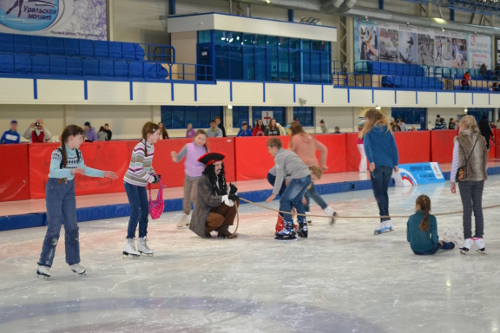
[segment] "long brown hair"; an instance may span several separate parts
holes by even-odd
[[[303,129],[299,122],[295,122],[290,125],[291,138],[292,137],[296,135],[300,135],[304,137],[308,136],[308,135]],[[293,148],[292,140],[290,140],[289,147],[289,148]]]
[[[161,123],[162,125],[162,127],[160,129],[160,134],[163,140],[164,138],[169,139],[168,133],[166,129],[166,128],[162,122],[159,122],[158,125],[158,127]]]
[[[66,148],[66,142],[70,136],[73,136],[84,135],[84,131],[83,128],[78,125],[69,125],[64,128],[64,129],[61,135],[61,142],[62,164],[62,168],[66,168],[68,162]],[[59,179],[59,184],[66,180],[64,179]]]
[[[142,129],[142,139],[144,140],[144,144],[145,156],[147,157],[148,155],[146,143],[147,141],[147,135],[150,134],[154,134],[159,128],[160,127],[156,124],[152,122],[149,122],[145,123]]]
[[[367,111],[364,116],[366,120],[365,124],[362,130],[359,134],[359,138],[364,138],[366,134],[367,134],[371,131],[374,126],[383,125],[387,126],[387,132],[391,131],[391,127],[389,122],[387,118],[380,111],[375,109],[370,109],[372,110]]]
[[[206,138],[208,138],[207,132],[202,129],[198,129],[195,134],[194,137],[194,138],[199,135],[205,135]],[[209,152],[209,150],[207,146],[207,142],[208,142],[206,139],[206,143],[204,145],[206,152]]]
[[[416,204],[420,206],[422,212],[423,210],[424,214],[424,215],[423,219],[420,224],[420,230],[425,232],[429,231],[430,227],[430,223],[428,223],[428,217],[431,210],[431,203],[430,198],[426,195],[421,195],[416,199]]]
[[[277,122],[275,118],[272,118],[269,123],[268,126],[268,127],[270,130],[274,130],[278,129],[277,124]],[[272,127],[272,122],[274,119],[275,123],[274,127]]]
[[[265,126],[262,119],[260,118],[259,117],[256,121],[255,127],[261,129],[264,133],[265,131]],[[261,126],[257,125],[259,124],[259,119],[262,123],[262,125]]]

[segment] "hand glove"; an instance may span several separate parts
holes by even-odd
[[[239,200],[239,196],[238,196],[235,194],[229,194],[228,197],[231,201],[234,201]]]
[[[229,199],[228,195],[224,195],[223,197],[222,195],[222,199],[221,202],[225,204],[229,207],[233,207],[234,206],[234,202]]]
[[[236,194],[238,190],[237,187],[232,184],[230,184],[230,190],[229,194]]]
[[[152,175],[153,179],[152,184],[155,184],[159,183],[160,179],[161,179],[160,175]]]

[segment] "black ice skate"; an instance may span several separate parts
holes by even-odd
[[[294,226],[293,221],[284,221],[285,227],[281,230],[277,232],[276,231],[275,238],[277,240],[294,240],[296,239]]]
[[[298,230],[297,235],[302,238],[307,238],[308,236],[308,231],[307,222],[305,221],[300,221],[298,222],[299,226]]]

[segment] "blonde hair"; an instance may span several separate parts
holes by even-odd
[[[322,174],[323,172],[320,167],[316,166],[311,166],[312,167],[309,167],[310,172],[314,175],[319,179],[323,178],[322,177]]]
[[[459,123],[460,128],[459,131],[459,135],[465,132],[467,134],[470,136],[472,134],[478,134],[479,132],[478,126],[476,120],[473,116],[467,115],[463,117],[462,118]]]
[[[387,132],[392,132],[392,130],[390,124],[388,120],[380,111],[375,109],[370,109],[372,110],[367,111],[364,116],[366,119],[365,126],[364,124],[363,128],[359,134],[359,138],[363,138],[371,131],[374,126],[386,126],[387,128]]]

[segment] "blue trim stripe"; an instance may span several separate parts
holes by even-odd
[[[293,87],[293,101],[295,104],[296,100],[296,85],[294,82]]]
[[[195,82],[194,87],[194,101],[197,102],[197,85]],[[232,102],[232,99],[231,100]]]
[[[454,103],[456,106],[456,92],[454,92]]]
[[[86,80],[84,80],[84,99],[87,100],[88,100],[88,81]]]
[[[265,82],[263,82],[263,102],[266,102],[266,93]]]
[[[471,93],[472,97],[472,105],[474,105],[474,93]]]
[[[233,88],[232,81],[230,81],[230,100],[232,103],[233,99]]]
[[[37,84],[37,79],[35,79],[37,78],[33,79],[34,89],[34,98],[35,100],[38,99]]]
[[[395,94],[395,104],[397,104],[397,92],[398,91],[394,90]]]
[[[174,84],[172,81],[171,86],[171,101],[174,101]]]
[[[372,104],[374,104],[374,89],[372,89]]]
[[[324,103],[324,85],[321,86],[322,90],[322,103]]]
[[[348,95],[347,94],[348,102],[349,104],[350,102],[350,88],[347,89]]]
[[[435,103],[437,106],[438,102],[438,94],[436,90],[435,95]]]
[[[491,105],[491,101],[490,100],[491,95],[492,94],[488,93],[488,100],[489,100],[488,104]]]
[[[130,90],[130,100],[133,101],[133,82],[131,81],[129,82]]]
[[[416,91],[416,103],[418,106],[418,91]]]

